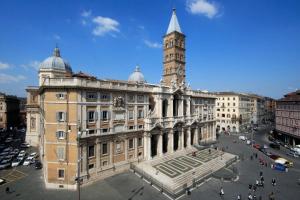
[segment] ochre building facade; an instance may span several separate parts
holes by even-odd
[[[185,84],[185,36],[181,31],[174,9],[167,33],[164,38],[163,78],[159,84],[147,84],[138,66],[127,81],[120,81],[104,80],[81,73],[73,73],[70,65],[62,59],[59,49],[55,48],[52,56],[48,58],[41,64],[39,72],[39,87],[28,87],[27,106],[27,140],[35,141],[40,150],[42,161],[44,165],[44,176],[47,187],[56,188],[76,188],[76,182],[78,168],[80,179],[85,183],[104,178],[129,169],[131,163],[143,161],[167,155],[186,149],[203,142],[210,142],[215,140],[216,121],[215,116],[215,104],[216,96],[210,93],[193,90]]]

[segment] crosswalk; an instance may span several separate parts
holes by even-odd
[[[12,182],[16,181],[23,178],[27,176],[28,175],[18,170],[14,169],[11,172],[4,176],[2,177],[6,180],[6,184]]]

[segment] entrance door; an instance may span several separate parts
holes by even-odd
[[[152,135],[151,138],[151,157],[153,157],[157,155],[157,151],[158,141],[158,135]]]
[[[195,129],[192,129],[191,132],[191,145],[195,144],[194,143],[194,139]]]
[[[174,131],[173,136],[173,143],[174,141],[173,149],[174,151],[178,150],[178,146],[179,136],[179,132],[178,131]]]
[[[184,143],[184,148],[188,147],[187,146],[187,139],[188,135],[187,135],[186,131],[183,131]]]
[[[168,133],[164,133],[162,139],[163,139],[162,144],[162,149],[163,147],[162,152],[165,153],[166,153],[168,149]]]

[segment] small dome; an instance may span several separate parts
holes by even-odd
[[[144,76],[141,72],[139,66],[136,66],[135,70],[129,77],[128,81],[131,82],[135,82],[142,83],[146,82],[144,78]]]
[[[45,59],[40,65],[40,69],[50,69],[63,70],[68,72],[72,72],[71,66],[64,60],[62,59],[60,55],[60,51],[59,48],[56,47],[54,50],[53,55]]]

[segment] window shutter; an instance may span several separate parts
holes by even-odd
[[[59,121],[59,112],[56,112],[56,121]]]
[[[109,111],[107,111],[107,119],[110,120],[111,114],[111,112]]]
[[[100,119],[102,122],[103,118],[103,111],[101,111],[100,114]]]
[[[57,130],[56,135],[57,139],[59,139],[59,132]]]
[[[66,112],[63,112],[63,121],[66,121]]]
[[[98,112],[96,110],[94,113],[94,120],[97,121],[98,119]]]
[[[59,93],[57,93],[56,96],[57,100],[59,97]]]

